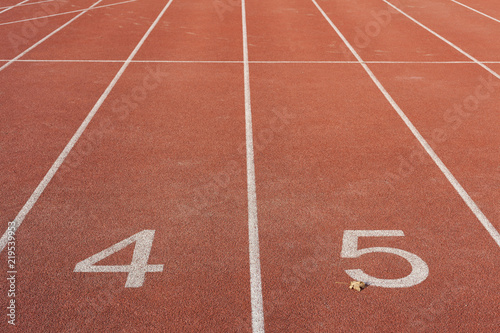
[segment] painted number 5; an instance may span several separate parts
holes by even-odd
[[[365,282],[371,285],[388,288],[401,288],[414,286],[424,281],[427,277],[429,273],[429,269],[426,263],[418,256],[412,253],[399,249],[387,247],[374,247],[358,249],[358,237],[386,237],[405,236],[402,230],[345,230],[343,237],[343,243],[341,255],[342,258],[357,258],[364,254],[380,252],[394,254],[404,258],[411,264],[412,270],[408,276],[397,279],[380,279],[369,275],[365,273],[360,269],[354,269],[346,270],[346,273],[352,278],[356,280]]]

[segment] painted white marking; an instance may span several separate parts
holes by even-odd
[[[262,290],[259,241],[257,203],[255,177],[254,154],[252,119],[251,106],[250,83],[247,35],[245,0],[241,0],[242,16],[242,22],[244,73],[244,88],[245,110],[246,144],[247,178],[248,214],[249,242],[250,283],[251,289],[252,325],[252,329],[253,333],[264,333],[264,318]]]
[[[475,64],[475,61],[364,61],[364,63],[371,64]],[[356,60],[357,61],[249,61],[249,63],[280,64],[360,64],[360,62]],[[500,63],[500,61],[484,61],[481,63]]]
[[[32,50],[36,47],[41,44],[55,34],[70,24],[78,18],[83,15],[89,10],[100,3],[100,2],[104,0],[98,0],[98,1],[84,11],[74,17],[58,28],[37,42],[14,58],[9,61],[1,67],[0,68],[0,72],[6,68]]]
[[[17,7],[28,6],[36,4],[38,4],[57,1],[59,0],[45,0],[47,1],[32,2],[28,3],[18,4]],[[7,6],[3,7],[0,7],[0,9],[10,8]]]
[[[490,19],[499,23],[500,23],[500,20],[488,15],[473,8],[466,5],[455,0],[451,0],[451,1],[464,7],[468,9],[486,17]]]
[[[403,278],[395,279],[382,279],[373,277],[367,274],[360,269],[354,269],[346,270],[346,272],[352,279],[365,282],[366,284],[387,288],[405,288],[414,286],[424,281],[429,276],[429,269],[426,263],[418,256],[412,253],[399,249],[387,247],[374,247],[358,249],[358,237],[399,237],[404,236],[403,231],[399,230],[344,230],[343,241],[341,254],[341,258],[357,258],[364,254],[373,253],[388,253],[398,255],[405,259],[410,263],[412,270],[410,274]]]
[[[86,59],[19,59],[14,62],[23,62],[34,63],[38,62],[65,63],[123,63],[127,60]],[[183,63],[206,64],[244,64],[243,60],[229,61],[207,60],[132,60],[131,63]],[[359,61],[294,61],[260,61],[249,61],[249,64],[360,64]],[[476,64],[472,61],[363,61],[367,64]],[[485,64],[500,64],[500,61],[481,61]],[[10,59],[0,59],[0,62],[5,62],[10,61]]]
[[[81,10],[76,10],[67,12],[59,13],[45,16],[41,16],[27,19],[20,20],[1,23],[0,22],[0,26],[5,25],[7,25],[19,23],[36,20],[64,15],[81,12],[83,11],[87,11],[89,9],[79,9]],[[93,7],[92,10],[103,8],[105,8],[122,4],[130,3],[138,0],[130,0],[128,1],[120,2],[101,6]]]
[[[19,6],[20,6],[30,0],[25,0],[17,4],[13,5],[9,7],[2,7],[5,8],[4,10],[0,11],[0,14],[4,13],[10,10]]]
[[[408,18],[418,25],[426,30],[449,45],[462,54],[483,68],[491,74],[500,80],[500,74],[491,69],[483,63],[472,56],[453,43],[437,33],[432,30],[395,6],[391,3],[386,0],[381,0],[383,1]]]
[[[356,51],[344,36],[318,4],[315,0],[312,1],[324,17],[350,50],[382,93],[422,146],[451,184],[480,222],[497,244],[500,247],[500,234],[491,223],[461,185],[452,174],[451,172],[444,164],[428,143],[397,104]]]
[[[125,272],[129,273],[125,285],[126,288],[137,288],[142,286],[147,272],[163,272],[163,265],[151,265],[147,263],[150,255],[155,232],[155,230],[144,230],[92,256],[76,264],[73,272],[95,272],[93,273],[103,272],[113,273],[120,272]],[[95,266],[96,263],[123,249],[134,242],[136,243],[133,254],[132,260],[130,265],[105,265]]]
[[[92,119],[106,99],[124,72],[143,44],[172,2],[174,0],[170,0],[166,5],[139,42],[130,55],[127,60],[122,66],[94,106],[78,129],[47,173],[18,214],[14,220],[15,230],[17,230],[24,220],[54,176],[85,130]],[[8,237],[7,230],[0,239],[0,253],[4,249],[7,243]]]
[[[36,59],[19,59],[15,62],[48,62],[59,63],[57,62],[65,63],[69,62],[70,63],[123,63],[127,60],[109,60],[103,59],[101,60],[95,59]],[[178,63],[213,64],[243,64],[243,60],[235,61],[217,61],[203,60],[197,61],[185,60],[134,60],[130,63]],[[10,60],[0,59],[0,62],[4,61],[8,61]]]

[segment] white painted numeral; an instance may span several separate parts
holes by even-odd
[[[345,230],[343,237],[343,243],[341,255],[342,258],[357,258],[364,254],[371,253],[380,252],[393,254],[401,256],[411,264],[412,270],[408,276],[398,279],[380,279],[369,275],[365,273],[360,269],[354,269],[346,270],[346,273],[353,279],[367,283],[371,285],[388,288],[401,288],[414,286],[424,281],[427,277],[429,273],[429,269],[426,263],[418,256],[412,253],[399,249],[387,247],[374,247],[358,249],[358,237],[386,237],[405,236],[402,230]]]
[[[74,272],[129,272],[125,286],[126,288],[137,288],[143,285],[145,278],[145,273],[150,272],[163,272],[163,265],[147,265],[155,233],[155,230],[144,230],[92,256],[76,264]],[[113,254],[123,249],[134,242],[136,243],[133,254],[131,265],[105,265],[95,266],[96,263]]]

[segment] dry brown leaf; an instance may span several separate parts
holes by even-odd
[[[349,286],[350,289],[354,289],[355,290],[360,291],[366,288],[366,284],[364,282],[356,281],[352,281]]]

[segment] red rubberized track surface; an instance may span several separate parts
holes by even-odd
[[[496,332],[500,324],[499,280],[500,212],[500,58],[500,4],[483,0],[391,0],[399,12],[384,0],[268,0],[234,0],[40,1],[2,0],[0,12],[0,220],[4,233],[0,266],[5,277],[0,286],[2,312],[1,331],[42,332],[452,332]],[[138,283],[129,272],[85,272],[77,267],[133,267],[145,270],[159,264],[162,271],[146,271]],[[369,275],[367,288],[360,292],[348,289],[350,269],[361,269]],[[356,245],[349,241],[350,232],[379,230],[386,236],[360,237]],[[84,261],[111,247],[103,259],[86,266]],[[354,259],[345,253],[368,248],[376,248]],[[409,276],[414,280],[392,288],[388,283]],[[117,245],[135,235],[143,235],[119,251]],[[46,19],[20,21],[46,15]]]

